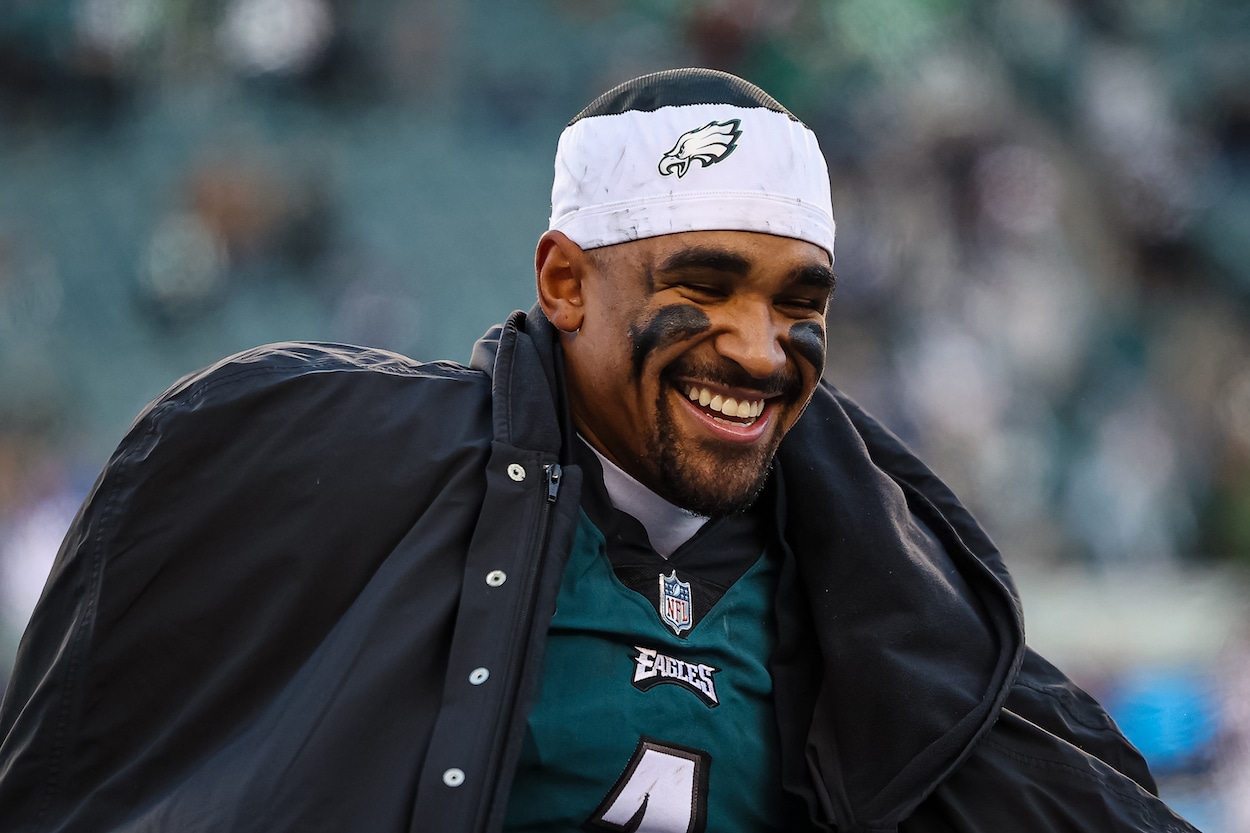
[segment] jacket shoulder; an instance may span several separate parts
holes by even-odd
[[[209,367],[180,379],[141,411],[105,467],[99,486],[123,485],[156,472],[162,463],[181,468],[201,463],[255,477],[273,477],[292,464],[311,471],[322,466],[346,465],[357,453],[378,466],[387,463],[375,452],[392,445],[395,460],[404,452],[419,454],[432,447],[452,447],[489,442],[491,381],[486,373],[449,362],[421,362],[387,351],[341,344],[290,342],[263,346],[232,355]],[[225,469],[222,461],[234,458],[247,464],[239,469]],[[240,480],[229,476],[223,485]]]
[[[153,406],[169,401],[201,398],[219,391],[240,393],[275,385],[291,380],[339,375],[450,380],[489,385],[487,374],[452,362],[421,362],[394,352],[361,346],[320,342],[284,342],[265,345],[231,355],[208,367],[188,375],[177,381],[153,402]]]

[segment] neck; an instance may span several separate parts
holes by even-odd
[[[666,559],[698,531],[708,519],[669,502],[644,485],[607,458],[597,449],[582,437],[583,442],[594,452],[602,467],[605,488],[614,507],[636,518],[645,528],[653,548]]]

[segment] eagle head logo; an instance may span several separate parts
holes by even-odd
[[[683,177],[693,162],[698,161],[703,168],[723,160],[735,149],[741,133],[739,118],[722,122],[712,121],[701,127],[684,133],[670,150],[662,156],[658,167],[661,175],[667,176],[675,172],[679,178]]]

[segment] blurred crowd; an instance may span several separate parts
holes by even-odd
[[[1241,2],[1144,0],[484,0],[9,0],[0,11],[0,603],[1,681],[62,534],[104,460],[138,409],[177,378],[236,350],[279,339],[351,341],[398,350],[421,359],[467,359],[471,340],[511,310],[532,304],[532,245],[546,224],[552,155],[561,126],[598,92],[639,73],[681,65],[717,66],[758,82],[816,130],[829,161],[839,233],[828,377],[899,433],[974,508],[1016,569],[1108,575],[1210,570],[1235,582],[1250,565],[1250,7]],[[1250,767],[1250,715],[1221,707],[1223,690],[1248,684],[1243,643],[1232,641],[1215,672],[1123,677],[1106,694],[1128,705],[1148,703],[1146,726],[1165,726],[1164,712],[1210,718],[1168,737],[1185,741],[1164,774],[1244,786]],[[1250,811],[1229,797],[1250,789],[1227,788],[1211,816],[1230,829],[1250,829]]]

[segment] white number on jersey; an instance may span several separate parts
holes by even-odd
[[[624,772],[599,807],[587,822],[587,827],[615,832],[632,831],[639,833],[703,833],[707,822],[707,788],[711,757],[705,752],[642,737]]]

